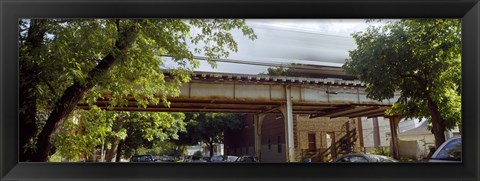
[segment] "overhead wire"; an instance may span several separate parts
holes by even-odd
[[[225,59],[222,58],[218,59],[212,59],[212,61],[219,62],[230,63],[241,64],[252,65],[263,66],[272,67],[293,68],[297,69],[314,70],[324,70],[322,69],[328,68],[339,69],[340,67],[331,66],[323,65],[308,64],[288,63],[272,63],[266,62],[250,61],[234,59]],[[202,56],[193,56],[194,59],[207,61],[207,58]],[[165,57],[171,57],[173,56],[167,54],[161,56]],[[315,66],[317,67],[312,67]]]

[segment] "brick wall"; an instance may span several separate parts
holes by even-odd
[[[285,162],[286,158],[285,134],[285,127],[284,118],[282,114],[269,114],[265,116],[262,124],[261,139],[262,146],[261,153],[262,153],[261,158],[261,162]]]
[[[261,137],[262,147],[261,152],[262,150],[261,162],[284,162],[286,158],[285,153],[285,135],[284,122],[282,114],[269,114],[264,117],[262,128],[262,133]],[[254,138],[254,133],[253,114],[246,114],[243,121],[244,125],[241,130],[233,131],[227,131],[224,133],[225,155],[255,155],[255,151],[254,147],[255,143]]]
[[[331,119],[327,117],[320,117],[309,119],[309,115],[295,115],[297,118],[296,134],[298,139],[294,141],[298,142],[298,149],[308,149],[308,134],[315,134],[316,147],[318,149],[327,147],[327,132],[334,132],[336,140],[341,137],[345,134],[345,128],[341,127],[348,121],[350,121],[350,129],[356,128],[353,119],[346,118],[340,117],[342,118],[335,118]]]
[[[346,122],[350,121],[350,129],[356,128],[355,120],[347,118],[337,118],[331,119],[327,117],[321,117],[310,119],[308,115],[294,115],[294,146],[299,150],[304,149],[308,149],[308,133],[315,133],[316,149],[327,148],[327,132],[334,132],[336,140],[345,134],[345,128],[342,127]],[[261,152],[261,162],[283,162],[286,160],[285,149],[285,137],[284,118],[282,114],[269,114],[263,119],[261,141],[262,145]],[[246,114],[244,121],[245,125],[242,130],[231,132],[226,132],[224,141],[225,147],[224,153],[227,155],[245,155],[248,148],[248,155],[254,155],[254,139],[253,114]]]
[[[244,114],[243,117],[243,123],[241,129],[233,131],[224,131],[224,154],[227,155],[254,155],[254,133],[253,114]]]

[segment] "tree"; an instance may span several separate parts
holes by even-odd
[[[175,113],[171,114],[162,112],[135,112],[130,114],[130,118],[124,124],[127,132],[127,136],[117,151],[117,160],[123,155],[128,158],[132,156],[140,148],[145,148],[149,149],[161,147],[166,141],[174,139],[178,139],[178,133],[186,131],[184,120],[184,113]]]
[[[74,116],[66,121],[60,129],[60,133],[55,136],[52,141],[58,153],[64,158],[71,160],[87,159],[93,156],[95,148],[99,147],[103,147],[106,153],[105,156],[107,162],[111,162],[115,157],[118,162],[124,153],[128,157],[133,155],[135,150],[142,147],[152,148],[167,140],[178,138],[177,132],[185,131],[185,124],[183,121],[184,117],[183,113],[175,113],[171,114],[163,112],[122,112],[106,111],[95,106],[88,110],[76,110]]]
[[[185,142],[190,143],[195,143],[202,142],[206,144],[209,149],[211,158],[213,155],[213,151],[215,144],[223,142],[223,137],[224,131],[229,130],[234,130],[239,129],[242,124],[240,115],[236,114],[207,113],[198,113],[196,114],[191,114],[186,116],[186,118],[189,118],[187,125],[187,136],[183,138],[191,138]]]
[[[25,161],[33,152],[33,146],[36,142],[37,130],[37,99],[39,96],[37,89],[37,85],[42,81],[41,76],[42,75],[38,68],[38,62],[44,57],[40,56],[46,52],[42,48],[45,34],[48,29],[47,20],[32,20],[31,22],[21,21],[19,23],[20,30],[19,51],[19,65],[20,69],[19,92],[21,96],[19,98],[19,103],[21,106],[19,110],[19,143],[18,147],[20,151],[19,156],[19,161]]]
[[[51,139],[79,102],[92,104],[107,93],[111,106],[128,104],[127,98],[133,98],[139,102],[139,106],[155,105],[162,103],[168,106],[167,95],[175,96],[179,94],[179,84],[189,81],[188,73],[198,66],[198,61],[193,59],[193,52],[189,51],[188,46],[202,42],[204,47],[196,48],[195,52],[204,53],[209,61],[214,66],[213,59],[228,56],[229,52],[237,50],[237,45],[229,32],[234,29],[239,29],[247,36],[253,40],[255,36],[250,28],[246,26],[244,20],[204,19],[185,20],[175,19],[59,19],[39,20],[20,20],[20,85],[21,96],[19,116],[20,120],[20,161],[46,161],[52,148]],[[164,79],[162,67],[164,62],[162,56],[168,53],[179,66],[174,69],[168,69],[174,76],[169,82]],[[37,134],[35,129],[38,123],[43,122]],[[46,119],[35,118],[45,113]],[[194,28],[199,29],[196,34],[190,32]]]
[[[288,68],[280,67],[270,67],[268,68],[266,73],[261,73],[261,75],[265,75],[280,76],[288,76]]]
[[[295,71],[295,67],[298,66],[313,66],[311,65],[305,65],[293,63],[292,63],[285,67],[281,66],[282,67],[271,67],[267,68],[267,72],[258,74],[261,75],[281,76],[298,77],[315,77],[313,74],[313,76],[308,74],[308,73],[303,72]]]
[[[351,59],[343,67],[347,73],[358,76],[360,80],[367,84],[367,97],[378,101],[393,98],[395,91],[400,91],[401,95],[398,100],[387,113],[400,115],[409,118],[427,118],[432,125],[431,130],[435,137],[435,146],[440,146],[445,140],[444,132],[460,124],[461,120],[461,64],[460,59],[461,47],[461,22],[457,19],[409,19],[388,23],[382,28],[370,27],[364,32],[359,32],[352,34],[355,41],[358,46],[355,50],[349,52]]]

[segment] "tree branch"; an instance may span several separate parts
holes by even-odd
[[[404,78],[412,78],[416,80],[417,82],[422,83],[423,83],[422,79],[423,78],[417,75],[409,74],[396,73],[401,77]]]
[[[58,95],[53,87],[49,82],[49,81],[46,80],[42,74],[39,74],[39,78],[45,83],[54,96],[58,97]]]

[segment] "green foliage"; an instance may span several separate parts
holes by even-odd
[[[20,72],[20,85],[31,85],[35,89],[28,89],[30,96],[25,99],[35,99],[38,115],[43,115],[42,120],[46,120],[68,88],[75,83],[85,84],[91,83],[95,86],[87,91],[81,102],[92,105],[100,98],[104,98],[105,94],[110,94],[106,98],[112,106],[124,106],[128,104],[128,99],[135,99],[140,107],[161,104],[170,105],[166,96],[178,96],[180,84],[190,80],[189,73],[199,66],[199,61],[193,59],[193,53],[203,51],[210,63],[214,65],[212,60],[220,57],[226,58],[231,51],[237,51],[237,45],[229,31],[237,29],[241,31],[252,40],[256,38],[251,28],[247,27],[244,20],[236,19],[231,20],[221,19],[198,19],[190,20],[168,19],[58,19],[37,20],[21,19],[19,25],[20,65],[29,70],[35,70],[35,75],[28,72]],[[101,139],[110,139],[114,137],[125,138],[127,128],[110,136],[109,129],[114,123],[106,120],[112,120],[119,115],[79,113],[92,124],[76,125],[67,120],[64,126],[59,120],[60,130],[53,130],[60,132],[55,141],[65,155],[69,157],[76,157],[75,152],[90,152],[87,147],[98,144]],[[159,120],[169,120],[176,116],[163,113],[147,118],[152,124],[164,124],[161,131],[157,132],[154,128],[143,130],[139,137],[148,141],[156,139],[162,140],[171,135],[168,128],[180,123],[159,122]],[[108,55],[123,55],[105,74],[91,73],[92,69],[96,66]],[[166,54],[171,55],[179,68],[165,70],[171,73],[172,77],[164,78],[164,60],[161,56]],[[43,38],[35,49],[25,41],[29,36],[38,35]],[[118,46],[123,46],[119,40],[129,39],[134,42],[127,52],[119,52]],[[82,127],[86,130],[86,138],[72,135],[75,130]],[[29,105],[20,105],[19,109],[21,114],[27,110]],[[188,47],[198,44],[198,49],[194,52],[189,51]],[[33,25],[40,27],[30,32],[28,27]],[[139,31],[131,36],[127,36],[129,31]],[[139,119],[147,119],[144,115],[135,115]],[[79,143],[69,148],[64,146],[68,144]],[[101,130],[89,132],[96,126]],[[94,119],[103,120],[97,123],[92,123]],[[192,32],[193,27],[202,31]],[[138,127],[148,123],[138,123]],[[70,115],[69,111],[63,115]]]
[[[112,116],[97,107],[94,107],[90,110],[78,110],[76,116],[71,118],[63,124],[59,132],[56,136],[53,141],[57,151],[63,157],[67,159],[76,159],[85,156],[89,156],[93,155],[93,148],[104,143],[106,137],[110,134],[112,121],[111,123]]]
[[[63,161],[61,156],[58,152],[54,154],[49,158],[49,162],[62,162]]]
[[[187,123],[186,128],[187,132],[179,133],[179,140],[171,140],[175,145],[181,147],[187,145],[195,145],[200,142],[205,143],[211,151],[216,144],[223,142],[223,137],[224,131],[229,130],[236,130],[240,128],[243,124],[242,120],[243,116],[236,114],[210,113],[186,113],[184,121]]]
[[[185,125],[183,122],[184,116],[180,113],[172,114],[161,112],[154,112],[150,113],[144,112],[135,112],[135,115],[129,118],[130,120],[124,124],[128,135],[126,139],[125,139],[123,152],[127,158],[128,157],[132,156],[138,148],[144,148],[151,149],[160,146],[165,140],[178,138],[177,133],[181,131],[185,131]]]
[[[168,140],[167,140],[157,144],[155,145],[157,146],[150,148],[141,147],[136,149],[135,154],[145,154],[160,155],[164,155],[176,156],[185,155],[183,154],[187,153],[187,147],[185,146],[178,146],[176,145],[172,142]]]
[[[287,76],[287,71],[288,69],[281,67],[276,68],[270,67],[267,69],[267,73],[265,73],[266,75],[279,76]]]
[[[370,152],[370,154],[379,155],[390,156],[389,148],[387,147],[380,147],[378,148],[377,148],[374,150]]]
[[[85,82],[89,72],[103,58],[110,53],[115,53],[115,41],[122,30],[132,26],[137,26],[140,32],[134,44],[123,61],[117,62],[116,66],[105,76],[100,78],[96,87],[89,91],[84,100],[87,103],[93,103],[104,93],[111,93],[110,102],[114,105],[125,105],[127,97],[134,97],[144,108],[148,103],[155,104],[162,102],[167,104],[166,95],[179,95],[178,85],[183,82],[189,82],[188,73],[199,66],[198,61],[193,59],[193,52],[188,51],[188,46],[196,44],[202,44],[207,56],[210,60],[221,57],[227,57],[230,51],[237,51],[237,45],[229,31],[239,29],[252,40],[256,38],[251,28],[247,27],[244,20],[236,19],[232,20],[220,19],[195,19],[191,20],[171,19],[123,19],[117,24],[114,19],[49,19],[46,24],[47,33],[44,37],[43,46],[30,53],[27,45],[21,44],[20,50],[26,55],[36,54],[23,61],[33,62],[42,80],[37,88],[39,108],[48,110],[52,109],[54,104],[62,95],[66,88],[76,82]],[[162,55],[166,54],[172,55],[179,67],[168,71],[173,73],[174,77],[166,83],[162,68],[164,62]],[[27,26],[31,20],[21,20],[21,40],[27,37]],[[203,30],[190,38],[192,28],[199,28]],[[27,77],[22,75],[21,79]]]
[[[184,116],[180,113],[171,114],[162,112],[115,112],[102,110],[94,105],[91,110],[78,110],[73,114],[78,118],[72,118],[65,122],[59,133],[55,138],[53,143],[62,157],[69,159],[75,159],[84,156],[91,156],[93,153],[93,148],[100,146],[105,143],[106,149],[111,149],[111,140],[125,140],[124,148],[126,149],[127,156],[131,156],[133,151],[146,145],[151,148],[158,142],[177,137],[177,132],[181,131],[185,131],[185,123],[183,123]],[[119,120],[122,122],[120,127],[114,131],[115,124],[119,124]]]
[[[460,60],[461,52],[461,22],[457,19],[407,19],[396,22],[391,22],[382,27],[370,27],[364,32],[357,32],[352,35],[358,47],[350,53],[351,60],[343,66],[347,73],[355,75],[367,84],[367,97],[378,101],[393,98],[395,91],[400,91],[401,96],[388,113],[401,115],[407,118],[427,118],[432,121],[432,107],[429,102],[437,105],[446,128],[451,129],[461,121],[461,64]]]
[[[122,152],[127,158],[135,154],[138,149],[145,149],[153,153],[159,152],[155,149],[163,144],[166,140],[174,139],[178,138],[178,132],[185,131],[185,124],[183,121],[184,117],[183,113],[173,113],[171,114],[163,112],[131,112],[123,124],[123,128],[126,129],[127,136],[124,140]]]
[[[208,113],[200,113],[189,116],[190,120],[188,120],[187,129],[187,134],[189,134],[191,138],[195,142],[203,142],[211,145],[208,146],[214,146],[210,144],[221,143],[223,140],[223,135],[224,131],[229,130],[234,130],[238,129],[242,126],[241,117],[240,115],[236,114],[209,113]]]
[[[301,64],[292,63],[291,62],[290,67],[270,67],[268,68],[266,73],[260,73],[260,75],[265,75],[278,76],[282,76],[299,77],[311,77],[311,75],[303,73],[303,72],[296,71],[295,72],[294,67],[299,66],[305,66]],[[294,71],[290,71],[292,70],[292,67]]]

